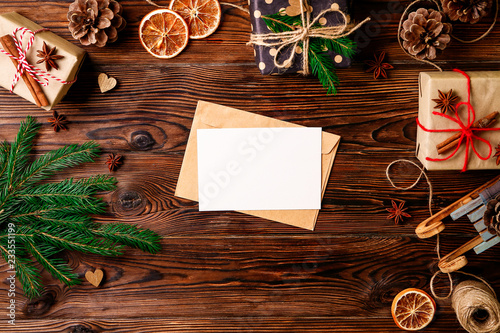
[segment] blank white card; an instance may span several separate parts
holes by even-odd
[[[273,210],[296,209],[321,209],[321,128],[243,128],[197,129],[198,177],[198,190],[200,211],[236,210]]]

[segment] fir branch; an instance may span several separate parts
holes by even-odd
[[[71,179],[39,185],[38,182],[47,178],[63,168],[75,166],[85,162],[92,162],[99,150],[95,142],[87,142],[80,146],[74,145],[68,146],[49,152],[28,165],[28,159],[34,137],[40,126],[30,116],[22,124],[16,140],[13,144],[0,143],[0,252],[5,260],[9,262],[9,249],[12,234],[7,234],[7,222],[16,224],[16,229],[14,233],[16,243],[15,267],[26,296],[32,298],[40,295],[43,290],[39,272],[32,263],[32,257],[43,266],[52,276],[68,285],[79,283],[77,276],[63,260],[55,255],[64,249],[101,255],[120,255],[124,246],[128,245],[154,253],[160,250],[160,236],[152,231],[140,229],[134,226],[115,224],[101,229],[99,224],[92,221],[91,215],[103,213],[106,205],[103,200],[94,196],[98,191],[110,191],[116,188],[116,179],[106,175],[100,175],[78,180]]]
[[[7,163],[10,153],[10,146],[7,141],[5,141],[0,143],[0,178],[1,180],[4,176],[5,171],[7,167]]]
[[[117,180],[113,177],[108,175],[97,175],[95,176],[78,180],[76,183],[84,187],[87,187],[93,190],[100,191],[111,191],[115,189]]]
[[[309,54],[311,69],[313,74],[317,77],[324,88],[327,89],[327,95],[335,95],[337,92],[336,85],[338,85],[339,81],[333,64],[329,58],[328,55],[322,52],[312,45],[309,49]]]
[[[39,271],[35,268],[30,259],[27,258],[21,255],[22,253],[22,248],[20,244],[16,244],[16,258],[14,263],[16,274],[16,279],[19,279],[23,288],[25,295],[30,298],[34,298],[40,296],[43,290],[43,287],[41,283],[41,277]],[[4,243],[5,239],[2,240],[2,245],[0,245],[0,251],[6,262],[9,262],[8,256],[8,252]]]
[[[91,218],[86,215],[74,215],[70,216],[67,214],[52,214],[52,216],[34,216],[30,215],[9,219],[14,223],[20,225],[36,225],[40,223],[46,225],[56,227],[65,227],[65,228],[78,230],[82,232],[87,233],[89,228],[91,227],[93,223]]]
[[[19,229],[23,228],[23,233],[29,234],[33,233],[37,239],[46,243],[69,250],[72,250],[84,253],[90,253],[108,256],[114,256],[121,255],[123,247],[122,245],[113,243],[112,241],[104,239],[97,239],[88,234],[83,234],[71,229],[67,229],[62,227],[43,226],[39,226],[34,227],[28,226],[20,226]]]
[[[11,218],[18,218],[28,216],[49,216],[52,214],[93,214],[95,215],[103,213],[105,209],[106,203],[101,200],[97,198],[92,198],[94,202],[85,203],[74,200],[69,204],[65,205],[42,205],[42,203],[38,203],[34,204],[25,203],[20,209],[23,213],[12,215],[11,214]]]
[[[96,229],[91,230],[94,234],[128,246],[140,249],[140,250],[152,253],[158,253],[161,249],[159,242],[161,238],[158,234],[150,230],[138,228],[137,226],[117,223],[102,224]]]
[[[315,43],[319,42],[319,43],[323,42],[326,48],[335,52],[347,58],[352,59],[357,51],[357,45],[354,41],[347,37],[342,37],[335,39],[321,39]],[[315,37],[314,40],[318,40]]]
[[[33,242],[29,242],[26,244],[29,253],[54,277],[65,284],[69,286],[74,285],[82,283],[78,278],[77,274],[73,273],[70,268],[66,262],[59,258],[52,258],[57,254],[62,250],[60,250],[47,244],[40,244],[36,246]]]
[[[32,143],[38,131],[39,125],[32,116],[28,116],[24,122],[21,122],[20,129],[14,142],[10,147],[10,153],[7,159],[5,188],[10,190],[16,178],[21,172],[26,165],[28,159],[28,155],[31,150]]]
[[[279,33],[284,32],[295,30],[295,26],[301,26],[301,19],[300,15],[296,16],[283,15],[285,11],[281,11],[275,14],[265,15],[261,16],[263,20],[266,24],[269,29],[275,33]]]
[[[81,146],[75,145],[71,145],[46,153],[32,163],[23,173],[16,185],[16,189],[19,189],[26,185],[32,184],[47,178],[64,168],[73,167],[86,162],[92,162],[94,158],[98,156],[97,154],[99,151],[98,144],[93,141],[84,142]]]
[[[26,188],[14,195],[15,198],[18,198],[31,205],[55,205],[62,206],[78,204],[83,206],[96,204],[99,199],[92,196],[96,190],[91,187],[85,185],[80,182],[73,182],[72,178],[57,183],[50,183]]]

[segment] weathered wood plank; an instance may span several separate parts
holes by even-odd
[[[82,277],[87,269],[103,268],[106,278],[101,287],[97,289],[88,283],[69,289],[45,277],[50,296],[23,311],[19,308],[16,319],[37,318],[57,319],[88,318],[210,317],[238,317],[242,315],[260,317],[330,317],[389,318],[392,299],[400,290],[409,287],[428,289],[428,283],[436,267],[435,240],[420,240],[415,237],[381,237],[373,236],[327,237],[310,235],[290,237],[245,237],[165,237],[161,254],[150,255],[131,250],[124,257],[108,258],[91,255],[68,254],[68,258],[75,271]],[[494,248],[479,256],[469,255],[470,262],[466,270],[481,275],[496,287],[500,286],[500,272],[489,267],[498,259],[499,248]],[[442,237],[442,253],[450,251],[463,241],[464,237]],[[5,280],[0,287],[0,305],[8,302]],[[450,306],[442,306],[439,313],[452,313]],[[2,264],[0,270],[6,272],[6,266]],[[19,294],[18,303],[25,302]]]
[[[341,317],[289,318],[276,317],[270,318],[250,316],[246,317],[224,318],[193,318],[185,319],[179,318],[129,319],[114,319],[92,320],[87,319],[59,320],[22,320],[16,321],[16,327],[0,327],[0,333],[22,333],[31,332],[58,333],[73,333],[81,331],[88,333],[106,332],[111,333],[178,332],[226,332],[231,331],[255,333],[260,332],[264,333],[283,332],[311,333],[316,332],[337,332],[341,333],[352,332],[364,333],[368,332],[379,333],[402,332],[393,322],[391,317],[383,317],[367,319],[363,318]],[[457,319],[453,314],[439,314],[439,320],[434,320],[424,331],[442,333],[457,325]]]

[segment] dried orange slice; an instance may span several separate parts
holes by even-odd
[[[391,310],[394,321],[399,328],[409,331],[417,331],[427,326],[433,319],[436,309],[436,305],[433,299],[426,293],[422,290],[413,288],[408,288],[397,294],[393,301]]]
[[[180,14],[188,24],[190,33],[190,38],[197,39],[205,38],[215,32],[219,25],[221,20],[221,9],[218,0],[172,0],[170,4],[170,9]]]
[[[156,57],[165,59],[174,57],[180,53],[187,45],[189,38],[189,29],[183,18],[175,12],[168,9],[158,9],[147,14],[142,20],[139,29],[139,34],[141,42],[145,49],[151,54]]]

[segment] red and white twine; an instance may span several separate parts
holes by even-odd
[[[41,85],[44,86],[49,86],[49,79],[52,79],[63,84],[71,84],[75,82],[76,78],[71,81],[66,81],[58,78],[30,64],[26,59],[27,53],[33,44],[35,38],[35,34],[42,31],[46,31],[50,30],[45,28],[33,31],[24,27],[19,27],[14,30],[12,34],[15,45],[20,57],[16,57],[3,49],[0,49],[0,52],[10,57],[18,62],[16,73],[11,85],[10,92],[12,93],[15,86],[18,82],[22,74],[25,72],[29,75]],[[30,35],[28,42],[24,50],[22,47],[22,41],[25,33],[29,33]],[[19,38],[17,38],[17,32],[21,32]]]

